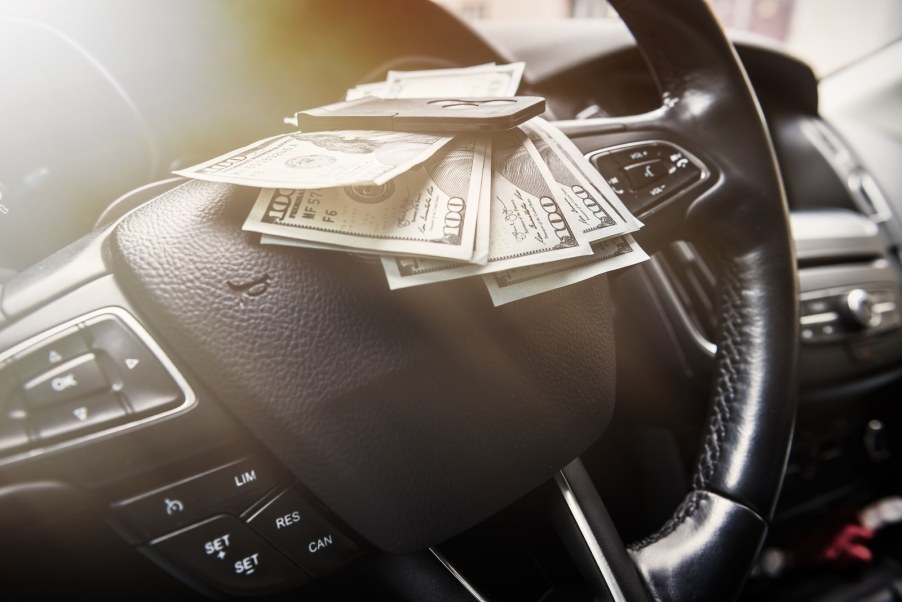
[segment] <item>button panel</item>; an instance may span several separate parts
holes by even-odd
[[[144,539],[150,539],[218,513],[230,512],[239,515],[279,484],[274,471],[270,465],[252,456],[157,490],[115,503],[112,507],[113,512]]]
[[[204,590],[235,595],[263,594],[287,589],[307,581],[309,576],[321,577],[359,554],[359,548],[345,532],[323,516],[304,496],[297,485],[289,487],[277,476],[284,473],[256,456],[251,456],[154,491],[112,504],[115,521],[130,528],[133,543],[140,544],[147,555],[190,585]]]
[[[235,517],[220,515],[175,533],[151,542],[149,548],[151,556],[157,555],[175,567],[177,572],[185,574],[189,579],[196,579],[224,593],[234,595],[257,595],[282,591],[306,582],[308,578],[258,535]]]
[[[698,159],[674,145],[659,141],[648,141],[623,145],[597,151],[588,156],[610,186],[632,212],[640,212],[659,204],[681,191],[708,178],[710,173]]]
[[[26,455],[31,456],[113,432],[191,407],[196,400],[189,386],[158,346],[131,315],[119,308],[107,308],[65,323],[0,354],[0,463],[8,463]]]

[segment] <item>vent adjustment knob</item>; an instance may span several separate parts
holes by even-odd
[[[869,292],[860,288],[855,288],[844,295],[844,304],[846,311],[853,325],[861,329],[870,329],[878,327],[882,320],[882,313],[875,311],[874,307],[875,303]]]

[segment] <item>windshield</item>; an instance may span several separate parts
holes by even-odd
[[[810,64],[818,76],[825,76],[902,37],[902,3],[898,0],[708,0],[725,28],[744,31],[764,36],[782,44],[791,52]],[[435,0],[467,19],[487,19],[510,20],[570,18],[616,18],[616,13],[605,0]]]

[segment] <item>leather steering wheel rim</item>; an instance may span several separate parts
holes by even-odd
[[[652,535],[629,546],[629,553],[654,600],[725,600],[736,595],[760,549],[778,496],[790,442],[795,413],[795,372],[798,347],[797,278],[786,203],[775,155],[756,99],[735,52],[705,3],[688,0],[652,2],[619,0],[611,1],[632,32],[663,92],[663,108],[649,114],[624,120],[628,129],[656,134],[667,140],[687,136],[719,169],[717,184],[693,201],[686,215],[686,234],[716,271],[718,334],[709,416],[690,491],[668,522]],[[559,124],[573,136],[592,136],[593,126]],[[599,132],[611,124],[601,123],[594,126]]]

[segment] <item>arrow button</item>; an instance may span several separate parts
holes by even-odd
[[[58,405],[30,413],[30,418],[40,439],[48,439],[94,429],[125,418],[126,414],[115,395],[110,392],[96,397]]]
[[[92,349],[99,353],[104,353],[111,358],[117,369],[115,385],[133,411],[138,414],[159,412],[177,405],[182,401],[182,393],[167,371],[139,338],[118,318],[107,315],[87,321],[85,325]]]

